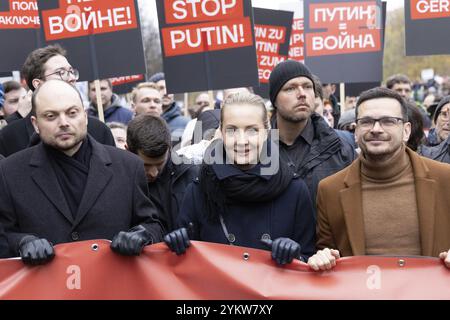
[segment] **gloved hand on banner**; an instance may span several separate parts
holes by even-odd
[[[51,243],[47,240],[42,238],[42,239],[29,235],[22,238],[19,244],[19,252],[23,262],[29,265],[39,265],[44,264],[52,260],[55,255],[53,247]]]
[[[136,256],[140,254],[145,246],[149,244],[153,243],[153,239],[150,233],[146,228],[141,225],[138,225],[126,232],[122,231],[115,235],[112,241],[110,246],[113,251],[120,254],[128,256]]]
[[[298,259],[302,261],[304,259],[300,256],[301,252],[301,245],[295,241],[289,238],[280,237],[272,241],[271,239],[261,239],[261,242],[265,244],[267,247],[271,248],[272,254],[272,259],[276,261],[278,264],[282,265],[287,264],[292,262],[294,258]]]
[[[181,228],[173,231],[169,233],[164,237],[164,241],[170,249],[170,250],[174,252],[178,255],[185,254],[186,250],[190,245],[190,241],[187,228]]]
[[[450,269],[450,249],[449,251],[440,253],[439,257],[444,263],[446,267]]]
[[[314,255],[309,258],[308,263],[308,264],[313,270],[318,271],[322,271],[329,270],[336,266],[336,260],[340,258],[340,254],[338,250],[331,249],[327,248],[324,248],[326,249],[320,250]]]

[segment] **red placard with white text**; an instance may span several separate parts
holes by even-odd
[[[164,68],[168,90],[172,93],[188,92],[246,86],[258,86],[256,63],[256,59],[251,2],[244,0],[200,0],[196,1],[178,0],[156,0],[157,4]]]
[[[277,64],[288,59],[290,37],[292,25],[293,13],[287,11],[273,10],[258,8],[253,8],[255,24],[255,28],[256,50],[258,58],[258,70],[260,86],[254,88],[254,92],[265,98],[269,98],[269,78],[272,71]]]

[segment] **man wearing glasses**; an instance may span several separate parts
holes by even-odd
[[[62,80],[74,86],[79,78],[79,72],[71,66],[66,57],[66,51],[58,45],[51,45],[46,47],[37,49],[30,53],[25,62],[22,68],[22,75],[31,91],[28,95],[26,101],[20,101],[28,105],[25,117],[12,122],[0,131],[0,154],[8,156],[38,142],[39,138],[35,133],[31,121],[31,93],[46,81],[54,79],[58,80]],[[100,143],[110,145],[115,145],[113,136],[108,127],[97,119],[89,116],[88,127],[88,133]]]
[[[405,146],[411,132],[411,125],[408,121],[406,102],[397,92],[384,88],[374,88],[361,94],[356,107],[356,136],[361,152],[360,156],[353,164],[336,174],[321,181],[318,188],[317,207],[317,246],[319,251],[307,262],[313,270],[328,270],[334,267],[338,258],[342,256],[367,255],[418,255],[440,257],[450,268],[450,220],[448,216],[450,209],[450,190],[447,185],[450,180],[450,165],[439,163],[420,156]]]
[[[423,156],[427,157],[440,162],[450,163],[450,143],[449,139],[450,127],[450,96],[445,96],[439,103],[435,111],[434,116],[434,121],[436,125],[435,130],[437,140],[439,143],[438,145],[429,147],[422,146],[421,152]]]

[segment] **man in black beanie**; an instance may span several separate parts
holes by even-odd
[[[322,117],[314,112],[315,86],[312,73],[304,64],[289,59],[277,65],[271,73],[269,81],[270,100],[277,113],[272,124],[273,128],[279,129],[280,141],[280,157],[307,183],[314,205],[319,181],[328,176],[348,166],[356,157],[353,147],[347,142],[341,139],[329,125],[324,121]]]

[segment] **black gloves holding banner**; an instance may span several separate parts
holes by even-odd
[[[294,258],[299,259],[303,262],[303,258],[300,256],[301,252],[301,248],[300,244],[289,238],[283,238],[281,237],[274,240],[266,239],[261,239],[261,242],[270,248],[272,253],[272,259],[276,261],[278,264],[282,265],[287,264],[292,262]]]
[[[190,242],[187,229],[185,228],[181,228],[167,234],[164,238],[164,242],[167,244],[171,251],[175,252],[178,256],[185,253],[187,248],[190,246]]]
[[[23,237],[19,244],[19,252],[23,262],[29,265],[37,265],[44,264],[52,260],[55,255],[54,250],[52,244],[48,240],[44,239],[40,239],[34,236],[30,235]]]
[[[138,255],[141,253],[144,246],[153,243],[153,239],[150,233],[146,228],[140,225],[134,227],[127,232],[122,231],[117,234],[113,239],[110,246],[113,251],[120,254],[129,256]]]

